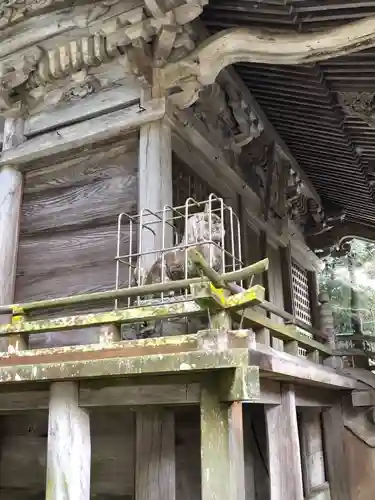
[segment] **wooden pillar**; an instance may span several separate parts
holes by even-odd
[[[0,169],[0,304],[11,304],[14,300],[15,285],[17,262],[19,232],[22,197],[22,186],[23,182],[22,175],[16,168],[5,166]],[[17,147],[23,140],[23,120],[20,118],[6,118],[4,127],[3,146],[3,151]],[[3,341],[0,350],[6,350],[9,346],[15,350],[25,349],[27,346],[26,338],[18,335],[8,336],[8,340],[7,347]],[[9,322],[11,318],[8,316],[1,316],[0,322]]]
[[[349,479],[348,474],[349,473],[344,444],[344,436],[345,432],[342,408],[340,403],[335,403],[331,408],[322,410],[324,437],[324,449],[326,461],[327,472],[327,476],[330,487],[330,494],[331,500],[351,500]]]
[[[160,409],[146,409],[136,413],[136,451],[135,500],[175,500],[176,496],[175,473],[175,445],[174,416],[171,411]]]
[[[137,440],[136,449],[136,500],[175,500],[175,447],[174,414],[168,410],[149,409],[144,411],[140,410],[136,415]],[[173,200],[171,130],[164,120],[159,120],[140,127],[138,183],[138,212],[145,209],[155,212],[162,210],[164,206],[172,206]],[[141,232],[142,252],[165,248],[173,245],[173,236],[172,231],[166,228],[163,245],[162,237],[163,223],[158,223],[151,226],[153,232],[143,228]],[[157,257],[156,253],[143,256],[138,264],[141,269],[141,282]],[[142,101],[150,97],[146,90]],[[152,217],[147,217],[146,222],[156,220]]]
[[[267,432],[270,488],[270,500],[304,500],[301,460],[296,408],[294,388],[287,384],[281,384],[281,404],[279,405],[265,407],[266,427]]]
[[[140,127],[138,186],[138,211],[145,209],[155,212],[162,210],[165,205],[172,206],[173,201],[172,164],[171,131],[169,127],[164,120],[159,120]],[[146,229],[142,229],[142,252],[154,250],[159,250],[163,247],[171,246],[173,243],[173,236],[172,231],[166,227],[164,246],[162,240],[162,224],[158,223],[151,226],[154,231],[154,233]],[[141,276],[145,275],[145,270],[149,269],[156,259],[156,254],[151,254],[142,257],[140,264],[141,268]],[[149,216],[144,220],[148,222],[155,220]]]
[[[329,486],[326,481],[324,457],[323,446],[323,441],[320,409],[306,408],[301,411],[301,435],[302,465],[304,481],[305,497],[309,499],[320,500],[329,500]]]
[[[86,411],[78,406],[78,384],[74,382],[56,382],[51,385],[49,412],[48,443],[47,461],[46,500],[90,500],[90,478],[91,456],[90,429],[89,415]]]
[[[220,402],[217,382],[214,376],[206,376],[202,383],[201,402],[201,462],[202,500],[245,500],[245,476],[243,432],[242,403],[236,402],[230,405]]]

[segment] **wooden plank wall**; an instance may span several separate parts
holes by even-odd
[[[137,201],[137,161],[138,139],[137,134],[132,134],[114,144],[96,145],[88,151],[76,152],[58,164],[45,164],[25,175],[16,287],[16,302],[38,300],[80,293],[99,291],[115,288],[115,262],[117,226],[117,217],[120,212],[135,213]],[[35,335],[30,340],[31,347],[39,347],[96,342],[98,329],[81,331]],[[129,248],[129,230],[126,226],[123,233],[124,250]],[[127,274],[124,269],[123,275],[124,281]],[[55,313],[61,315],[62,310]]]
[[[2,438],[0,464],[0,500],[45,500],[45,483],[48,419],[48,411],[33,411],[1,417]],[[117,407],[90,410],[90,421],[92,440],[91,479],[91,498],[97,500],[134,500],[134,483],[135,457],[134,453],[135,419],[134,413],[128,409]],[[195,500],[200,498],[200,451],[199,408],[177,410],[176,415],[176,497],[180,500]]]
[[[0,416],[0,424],[2,428],[0,466],[0,500],[45,500],[46,453],[47,447],[48,411],[33,411]],[[134,483],[135,461],[134,451],[135,419],[134,412],[117,406],[116,408],[95,408],[90,411],[90,421],[92,440],[91,479],[91,500],[134,500]],[[176,497],[180,500],[198,500],[201,496],[199,407],[181,408],[175,410],[176,426]],[[246,500],[268,500],[269,496],[268,464],[263,408],[259,405],[246,405],[244,416],[245,430]]]

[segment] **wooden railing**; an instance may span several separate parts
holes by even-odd
[[[294,317],[264,300],[264,288],[258,285],[244,289],[235,283],[267,270],[268,258],[234,272],[219,274],[209,267],[200,254],[193,250],[189,250],[190,263],[201,271],[202,277],[127,288],[115,291],[108,291],[0,307],[0,314],[12,314],[12,321],[8,324],[0,325],[0,336],[14,336],[22,340],[19,345],[27,345],[28,336],[38,333],[69,330],[95,326],[103,327],[99,345],[29,350],[13,349],[0,357],[0,381],[35,380],[55,379],[78,376],[105,376],[117,361],[110,363],[110,359],[126,356],[127,352],[135,352],[143,346],[141,341],[121,342],[120,325],[198,315],[210,314],[211,328],[215,330],[232,330],[234,320],[241,330],[245,328],[254,330],[256,342],[265,343],[264,331],[284,342],[286,352],[297,356],[300,348],[305,349],[307,358],[317,363],[332,356],[332,347],[326,342],[319,341],[299,332],[300,325]],[[81,304],[91,305],[104,300],[154,295],[184,288],[190,290],[189,295],[164,301],[155,305],[155,301],[142,301],[142,305],[103,312],[46,319],[31,319],[28,314]],[[167,346],[171,341],[168,337],[146,341],[147,346],[152,346],[156,354],[161,346]],[[288,324],[278,323],[253,309],[255,305],[286,320]],[[193,337],[181,335],[176,343],[183,346],[192,341]],[[87,368],[87,359],[98,361],[90,372]],[[128,361],[125,370],[138,370]],[[160,370],[153,361],[153,370]],[[317,337],[319,333],[310,329]],[[122,368],[115,368],[117,374]],[[12,347],[18,344],[12,341]]]

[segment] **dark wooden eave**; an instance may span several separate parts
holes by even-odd
[[[357,92],[361,101],[356,110],[364,108],[364,114],[370,117],[373,104],[371,93],[375,92],[375,48],[352,55],[329,60],[323,63],[306,66],[281,66],[245,63],[238,65],[237,70],[302,168],[307,174],[327,207],[342,207],[346,213],[346,220],[350,223],[362,224],[369,227],[375,227],[375,192],[373,186],[375,179],[375,122],[372,127],[367,117],[352,111],[350,107],[343,108],[343,97]],[[212,33],[230,27],[258,27],[299,32],[315,31],[375,15],[375,1],[364,0],[356,2],[331,0],[212,0],[204,11],[203,20]]]

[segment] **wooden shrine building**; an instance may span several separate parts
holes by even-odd
[[[361,338],[356,338],[355,365],[348,367],[336,338],[329,299],[317,289],[318,251],[335,247],[348,235],[375,240],[375,3],[366,0],[49,0],[0,0],[0,110],[3,128],[0,179],[0,500],[373,500],[375,488],[375,377],[369,367]]]

